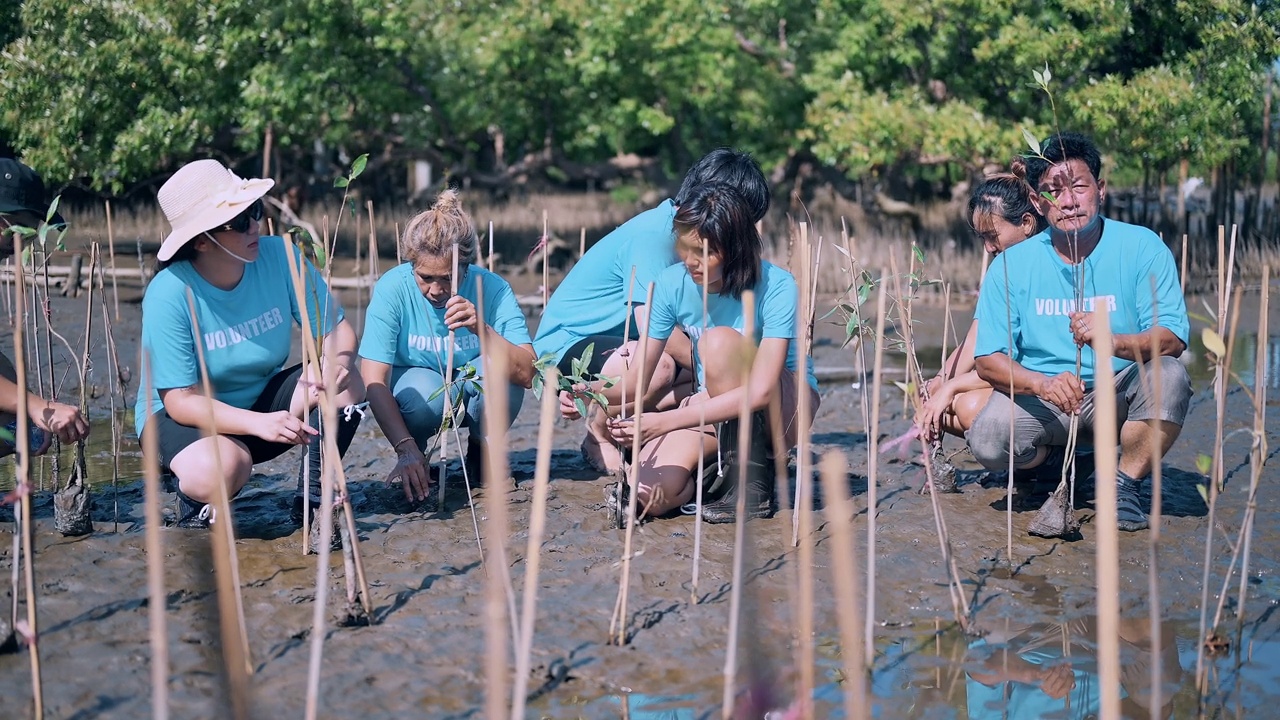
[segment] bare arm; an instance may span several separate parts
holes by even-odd
[[[1052,377],[1028,370],[1002,352],[988,355],[976,358],[976,371],[979,377],[989,383],[995,390],[1012,395],[1031,395],[1052,403],[1065,412],[1073,412],[1079,408],[1084,396],[1084,384],[1069,371]]]
[[[405,493],[410,502],[424,500],[427,494],[430,482],[426,459],[418,446],[418,440],[411,435],[389,385],[391,365],[365,358],[361,360],[360,370],[366,384],[366,398],[377,422],[385,437],[396,453],[397,464],[387,477],[388,484],[397,479],[402,480]]]
[[[1170,329],[1157,325],[1142,333],[1124,334],[1113,335],[1114,356],[1131,361],[1146,362],[1153,359],[1152,347],[1154,339],[1157,345],[1157,355],[1177,357],[1185,350],[1186,346]],[[1081,347],[1093,345],[1094,332],[1092,316],[1086,313],[1072,313],[1070,327],[1077,345]]]
[[[264,425],[262,413],[235,407],[215,399],[207,398],[197,386],[185,388],[175,388],[160,390],[159,395],[166,411],[173,420],[183,425],[210,430],[210,411],[219,434],[248,435],[266,438],[263,434]]]

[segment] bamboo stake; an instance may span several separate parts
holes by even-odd
[[[395,222],[395,241],[397,265],[401,264],[403,262],[402,255],[402,240],[399,223]]]
[[[558,373],[555,367],[548,367],[544,374],[543,392],[528,540],[525,559],[526,566],[521,619],[519,626],[521,632],[512,699],[511,720],[521,720],[525,714],[526,695],[530,672],[533,629],[536,617],[536,599],[540,562],[540,549],[545,526],[551,455],[557,405],[557,395],[549,390],[558,387]]]
[[[160,535],[160,478],[158,438],[155,423],[148,422],[144,424],[142,440],[145,495],[144,516],[146,529],[145,538],[147,556],[150,640],[151,650],[152,716],[154,720],[167,720],[169,715],[168,692],[169,660],[162,542]],[[150,398],[152,386],[149,357],[144,349],[140,356],[145,396]]]
[[[808,420],[806,411],[809,403],[806,372],[807,360],[802,360],[796,374],[799,428],[797,450],[797,483],[792,520],[792,546],[797,547],[799,543],[802,496],[806,491],[804,486],[813,482],[807,469],[810,460],[807,456],[808,444],[807,440]],[[808,320],[812,306],[809,293],[810,263],[810,247],[807,222],[799,222],[801,272],[798,301],[796,353],[798,360],[803,356],[807,359],[809,342]],[[800,590],[802,601],[806,591],[805,587],[806,581],[810,586],[808,592],[812,592],[812,570],[801,563],[800,570]],[[811,487],[807,492],[812,493]]]
[[[232,716],[238,720],[248,717],[248,676],[253,673],[245,625],[233,525],[227,488],[224,482],[218,482],[214,498],[217,522],[213,523],[210,536],[214,560],[220,623],[222,652],[229,685]],[[210,400],[206,404],[208,412],[208,429],[211,436],[218,437],[216,420],[212,404],[213,393],[205,360],[201,334],[192,291],[187,287],[186,297],[204,396]],[[224,479],[220,451],[214,450],[215,475]]]
[[[630,639],[628,631],[629,619],[627,615],[630,583],[630,575],[634,529],[637,521],[639,459],[642,448],[641,438],[643,409],[648,380],[646,369],[647,352],[649,341],[649,323],[645,322],[641,330],[634,402],[632,454],[632,461],[628,476],[629,495],[620,587],[614,615],[611,620],[609,637],[610,643],[619,646],[628,644]],[[652,308],[654,284],[649,282],[646,295],[646,308]]]
[[[1262,274],[1254,381],[1254,430],[1250,454],[1251,474],[1249,495],[1242,534],[1244,547],[1236,609],[1237,623],[1237,647],[1242,635],[1246,604],[1253,527],[1257,509],[1256,499],[1267,455],[1267,437],[1265,429],[1268,377],[1267,354],[1269,331],[1269,303],[1270,265],[1264,265]]]
[[[367,214],[369,223],[368,252],[368,274],[371,283],[376,283],[380,276],[380,259],[378,255],[378,250],[376,226],[373,201],[368,199],[366,206]]]
[[[112,478],[113,500],[113,532],[119,533],[119,492],[120,458],[122,450],[123,419],[119,415],[116,402],[116,391],[119,391],[121,405],[126,404],[124,383],[125,377],[119,361],[118,350],[114,335],[114,329],[107,309],[105,296],[102,263],[97,265],[97,276],[101,309],[107,344],[107,353],[111,372],[108,373],[108,384],[112,417]]]
[[[747,483],[751,415],[750,398],[751,362],[744,362],[745,358],[734,358],[742,364],[741,402],[739,410],[738,455],[738,467],[736,508],[732,583],[730,593],[730,611],[727,648],[723,677],[722,717],[727,720],[733,717],[736,694],[737,652],[740,639],[744,562],[746,547],[746,513]],[[754,291],[748,290],[742,293],[741,300],[743,311],[743,336],[750,347],[755,348],[754,334],[756,304]],[[812,604],[805,604],[802,600],[799,610],[803,614],[812,612]],[[809,699],[806,695],[803,702],[808,705]],[[808,627],[812,628],[811,616]]]
[[[449,329],[447,339],[444,401],[445,418],[450,427],[456,429],[456,422],[452,400],[453,392],[451,387],[453,380],[456,334],[453,329]],[[438,503],[439,511],[444,512],[446,505],[448,443],[446,438],[440,445],[439,488]],[[458,289],[459,255],[458,245],[455,241],[452,246],[451,298],[457,295]],[[474,504],[472,500],[468,480],[468,496],[474,519]],[[477,526],[477,541],[479,542],[478,524]]]
[[[30,438],[25,360],[23,352],[23,322],[15,322],[13,327],[15,354],[15,383],[17,387],[16,430],[15,446],[18,450],[15,466],[16,475],[15,484],[20,505],[15,515],[15,536],[21,535],[22,559],[15,553],[13,560],[15,571],[15,611],[17,598],[16,569],[20,563],[23,567],[26,603],[26,632],[22,633],[28,642],[32,684],[34,718],[43,718],[43,683],[38,640],[39,632],[32,553],[33,535],[31,506],[33,501],[29,475]],[[20,259],[15,264],[21,288],[22,269],[22,236],[14,232],[14,257]],[[17,314],[20,320],[25,314],[25,294],[19,291],[15,296]],[[19,624],[15,617],[13,628],[17,633]]]
[[[1180,271],[1180,280],[1181,292],[1184,297],[1186,293],[1187,277],[1187,262],[1188,236],[1184,233],[1182,237]]]
[[[699,603],[699,594],[701,545],[703,529],[702,516],[706,452],[700,452],[695,477],[694,551],[691,587],[691,602],[695,605]],[[709,295],[706,269],[709,261],[709,244],[702,238],[702,266],[703,270],[701,286],[702,292],[702,313],[701,334],[706,335],[709,311]],[[706,427],[706,417],[705,402],[699,405],[699,431]],[[781,493],[778,497],[785,497],[785,485],[780,485]],[[697,354],[696,342],[692,342],[693,352]],[[718,457],[720,453],[717,446],[717,473],[719,473]],[[782,443],[777,443],[774,447],[780,447]],[[693,384],[697,385],[696,376]]]
[[[1150,614],[1151,654],[1150,676],[1152,699],[1150,704],[1152,720],[1159,720],[1160,710],[1163,706],[1163,671],[1161,619],[1162,612],[1159,576],[1159,546],[1162,522],[1163,484],[1162,460],[1163,456],[1163,428],[1157,421],[1154,425],[1156,431],[1152,448],[1152,509],[1149,517],[1148,582]],[[1161,418],[1161,406],[1162,368],[1161,368],[1158,337],[1153,333],[1151,337],[1151,356],[1153,360],[1152,384],[1154,403],[1154,417]],[[1156,279],[1152,275],[1151,280],[1153,308],[1158,308]],[[1153,316],[1152,325],[1156,325],[1158,318]]]
[[[871,393],[871,412],[867,437],[867,525],[867,596],[864,637],[864,659],[870,664],[874,662],[874,631],[876,607],[876,552],[879,434],[879,419],[881,405],[885,327],[886,276],[889,272],[882,267],[878,291],[876,319],[876,338],[873,365],[874,387]]]
[[[858,617],[861,613],[857,564],[856,540],[852,525],[853,509],[845,476],[846,461],[842,451],[834,450],[825,454],[821,467],[824,510],[831,529],[832,570],[837,602],[837,617],[841,638],[841,656],[845,680],[843,684],[845,717],[854,720],[865,720],[868,716],[865,658]]]
[[[1095,356],[1104,360],[1096,363],[1094,388],[1097,407],[1094,424],[1095,447],[1097,452],[1096,473],[1096,525],[1098,533],[1095,550],[1096,581],[1098,590],[1098,662],[1101,681],[1101,719],[1106,720],[1120,720],[1119,579],[1119,533],[1117,515],[1117,465],[1118,435],[1115,385],[1111,363],[1105,360],[1113,356],[1112,336],[1108,310],[1101,302],[1094,311],[1093,325],[1097,330],[1093,345]]]
[[[493,223],[491,220],[488,224],[488,253],[486,257],[487,263],[487,268],[490,272],[494,272],[494,234]]]
[[[586,235],[586,231],[585,226],[581,228],[580,236],[579,251],[578,259],[580,260],[585,254]]]
[[[108,240],[109,261],[112,283],[112,289],[114,305],[114,317],[118,323],[121,319],[119,308],[119,299],[117,281],[117,274],[114,250],[114,237],[111,204],[109,200],[105,201]]]
[[[508,360],[504,346],[495,345],[483,357],[487,366],[483,379],[487,405],[485,415],[488,462],[485,469],[485,492],[487,511],[486,531],[490,557],[494,558],[493,571],[486,575],[486,618],[485,627],[486,649],[485,679],[486,689],[485,716],[489,720],[501,720],[509,715],[504,705],[508,697],[507,690],[508,669],[505,625],[503,615],[508,611],[505,596],[509,581],[506,547],[508,528],[508,517],[505,493],[502,486],[508,477],[507,438],[508,410],[507,406]],[[508,579],[505,584],[498,576],[498,572]],[[477,291],[483,297],[482,288]]]

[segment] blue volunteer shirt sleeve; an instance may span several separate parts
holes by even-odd
[[[648,284],[659,282],[660,275],[671,265],[673,258],[670,250],[672,243],[670,238],[654,238],[650,242],[639,239],[631,243],[628,249],[628,256],[624,259],[623,268],[624,283],[630,283],[631,268],[635,267],[635,282],[631,300],[632,305],[644,305]],[[666,231],[670,233],[675,232],[668,227]]]
[[[496,274],[485,271],[479,271],[483,273],[485,288],[485,322],[509,342],[517,346],[532,344],[524,315],[514,291],[506,281]],[[477,267],[473,266],[472,271],[478,271]]]
[[[1150,243],[1150,261],[1137,289],[1137,301],[1141,331],[1145,332],[1157,324],[1171,331],[1185,344],[1189,344],[1189,320],[1179,279],[1172,254],[1157,237],[1153,237]],[[1151,279],[1154,278],[1154,297]]]
[[[1014,353],[1010,345],[1010,336],[1016,342],[1020,334],[1021,320],[1016,309],[1007,307],[1006,303],[1011,302],[1005,275],[1008,252],[1001,254],[989,267],[982,284],[975,317],[981,317],[974,349],[975,358],[1000,353],[1013,357]]]
[[[680,310],[680,290],[687,278],[684,267],[680,265],[672,265],[657,276],[652,305],[649,309],[647,321],[649,337],[654,339],[665,340],[669,338],[676,325]],[[702,302],[699,295],[699,309]],[[647,294],[647,287],[643,293]]]
[[[397,287],[399,274],[388,273],[379,279],[375,287],[366,313],[364,326],[359,348],[359,355],[363,358],[394,366],[400,329],[402,325],[403,299]]]
[[[188,304],[184,285],[165,273],[144,297],[143,314],[146,320],[143,324],[142,345],[145,352],[149,353],[150,384],[155,392],[176,388],[184,388],[196,385],[200,381],[198,360]],[[144,376],[141,383],[144,388],[148,381]]]

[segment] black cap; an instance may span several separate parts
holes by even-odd
[[[43,221],[47,216],[50,204],[46,199],[46,191],[45,186],[39,174],[29,167],[11,158],[0,158],[0,213],[28,212],[36,215]],[[64,218],[56,212],[50,221],[55,224],[65,224]]]

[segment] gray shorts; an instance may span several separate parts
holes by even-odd
[[[1024,467],[1034,459],[1040,446],[1066,446],[1070,425],[1070,416],[1051,403],[1030,395],[1018,395],[1013,403],[1007,394],[997,391],[979,413],[966,436],[969,448],[977,461],[990,470],[1008,469],[1011,413],[1014,421],[1013,450],[1015,467]],[[1115,375],[1117,423],[1158,419],[1182,425],[1188,411],[1192,391],[1190,379],[1185,368],[1176,358],[1164,356],[1144,364],[1139,374],[1139,363],[1133,363]],[[1082,430],[1092,430],[1095,414],[1095,392],[1088,391],[1079,412]],[[1160,365],[1161,383],[1158,389],[1151,388],[1157,361]]]

